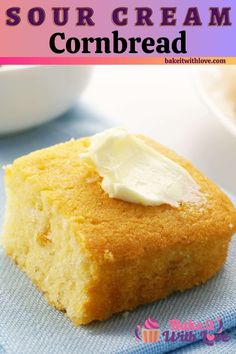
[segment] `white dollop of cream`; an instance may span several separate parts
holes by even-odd
[[[199,186],[190,175],[188,171],[147,144],[145,141],[121,128],[113,128],[95,135],[90,138],[90,145],[85,152],[80,155],[87,163],[94,166],[99,174],[103,179],[101,186],[104,191],[108,194],[110,198],[117,198],[129,202],[139,204],[146,206],[157,206],[163,204],[168,204],[174,207],[178,207],[180,202],[198,202],[200,198]]]

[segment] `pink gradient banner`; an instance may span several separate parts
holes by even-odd
[[[207,0],[196,1],[186,0],[179,1],[175,0],[139,0],[131,1],[125,0],[95,1],[57,0],[33,2],[29,0],[2,1],[0,9],[0,64],[52,64],[127,63],[163,63],[165,57],[212,57],[236,58],[236,13],[234,0],[223,0],[219,2]],[[87,42],[87,51],[83,46],[82,38],[96,38],[99,37],[107,37],[110,41],[110,53],[96,51],[95,43]],[[113,34],[114,30],[118,37],[127,40],[128,46],[126,51],[119,53],[114,53],[113,44],[114,39]],[[145,46],[141,43],[135,43],[135,52],[131,54],[128,40],[132,37],[146,39]],[[164,49],[169,48],[169,52],[157,52],[155,49],[159,40],[163,44],[162,37],[166,37],[169,42]],[[59,11],[52,8],[66,8],[67,17],[63,17],[61,11],[59,20],[65,22],[60,25],[55,23],[55,12]],[[180,32],[184,32],[185,43],[178,41],[178,54],[172,50],[173,41],[181,36]],[[50,46],[50,40],[55,35],[54,46],[59,53],[54,52]],[[122,39],[118,44],[120,51],[122,46]],[[123,8],[118,11],[114,13],[116,8]],[[143,47],[149,51],[144,53]],[[91,16],[86,19],[86,14]]]

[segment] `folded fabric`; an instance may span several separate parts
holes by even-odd
[[[166,299],[143,306],[131,312],[113,316],[112,318],[104,322],[97,322],[90,325],[77,328],[69,321],[63,313],[56,310],[47,304],[42,295],[31,283],[24,273],[20,271],[4,253],[0,250],[0,354],[56,354],[127,353],[164,353],[175,349],[177,353],[236,353],[236,336],[232,328],[236,326],[236,237],[231,243],[227,261],[222,270],[212,279],[205,284],[180,294],[176,293]],[[15,136],[0,139],[0,162],[6,164],[21,154],[74,137],[91,134],[106,127],[107,123],[88,112],[74,110],[60,119],[34,130]],[[222,318],[222,330],[231,329],[228,342],[215,342],[211,345],[203,343],[202,337],[196,331],[196,343],[178,340],[165,342],[165,338],[162,334],[158,343],[145,343],[135,337],[135,328],[150,317],[155,319],[160,327],[161,334],[168,329],[168,323],[172,318],[184,322],[191,320],[196,323]],[[4,198],[2,174],[0,174],[0,224],[3,219]]]
[[[225,331],[226,332],[228,333],[230,340],[224,343],[220,342],[218,342],[211,346],[207,345],[204,344],[203,341],[199,341],[198,343],[194,343],[185,347],[172,351],[176,354],[212,354],[216,353],[229,354],[235,354],[236,352],[236,327],[230,329]]]

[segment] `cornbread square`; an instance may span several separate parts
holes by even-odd
[[[183,203],[177,208],[168,205],[154,206],[144,206],[110,198],[101,188],[101,178],[93,167],[85,163],[79,156],[90,144],[89,138],[74,140],[32,153],[18,159],[10,166],[6,167],[5,174],[7,198],[6,216],[3,237],[3,244],[6,252],[31,279],[36,286],[44,293],[49,303],[66,312],[67,316],[77,325],[89,323],[94,320],[103,320],[115,313],[135,308],[139,305],[163,298],[175,291],[183,291],[207,280],[219,270],[225,261],[230,238],[236,229],[236,211],[226,195],[189,163],[166,148],[148,139],[142,137],[150,145],[186,169],[200,186],[202,198],[199,203]]]

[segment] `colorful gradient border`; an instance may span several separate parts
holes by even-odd
[[[54,64],[67,65],[80,64],[165,64],[165,58],[179,58],[170,54],[164,55],[139,53],[135,54],[123,54],[117,55],[109,54],[105,56],[101,54],[71,54],[65,53],[58,55],[51,51],[49,45],[49,39],[54,32],[64,32],[67,38],[72,37],[110,37],[112,31],[118,30],[121,36],[125,38],[140,36],[158,38],[164,36],[172,39],[176,37],[182,29],[187,31],[187,51],[186,58],[210,58],[214,61],[218,58],[224,58],[227,64],[235,64],[236,52],[236,21],[235,0],[222,0],[218,2],[211,0],[181,0],[181,2],[174,0],[137,0],[133,1],[125,0],[96,1],[92,0],[53,0],[49,1],[39,0],[35,4],[30,0],[3,1],[0,8],[0,64]],[[231,7],[231,18],[232,26],[218,27],[209,27],[209,7]],[[75,27],[75,7],[90,7],[94,8],[96,27]],[[135,20],[135,7],[147,6],[153,9],[154,27],[140,27],[134,26]],[[51,15],[51,7],[70,7],[70,18],[68,24],[63,27],[54,26]],[[129,7],[129,24],[124,27],[116,27],[110,18],[113,9],[122,6]],[[43,7],[46,13],[46,20],[42,26],[36,27],[30,25],[27,19],[28,10],[34,7]],[[198,7],[203,25],[199,27],[183,27],[183,22],[188,7]],[[161,18],[160,7],[177,7],[176,15],[177,21],[176,26],[168,27],[160,26]],[[21,7],[21,23],[14,27],[6,26],[6,9],[15,6]]]
[[[121,58],[112,58],[102,57],[98,58],[94,57],[88,58],[76,58],[70,57],[58,58],[36,57],[0,57],[0,63],[3,65],[44,65],[109,65],[107,64],[116,65],[174,65],[217,65],[221,64],[234,65],[236,64],[236,57],[181,57],[183,58],[176,57],[166,58],[168,57],[145,58],[139,57],[129,58],[125,57]],[[200,60],[200,62],[195,63],[191,60],[195,59]],[[179,59],[185,59],[181,61],[183,62],[178,62]]]

